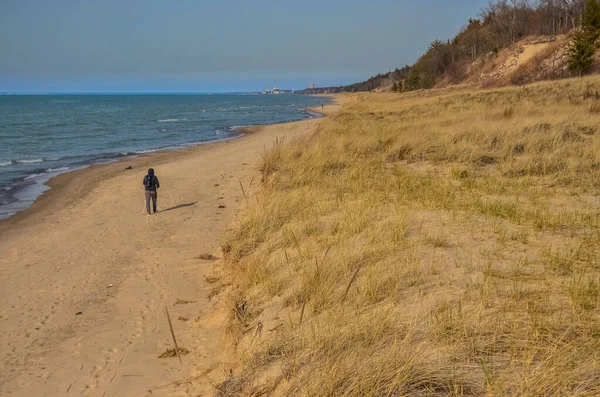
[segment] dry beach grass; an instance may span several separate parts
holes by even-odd
[[[219,388],[220,395],[376,396],[427,395],[600,395],[600,323],[599,202],[600,182],[600,78],[594,77],[486,91],[444,90],[406,94],[365,94],[346,98],[350,101],[336,114],[321,122],[314,133],[285,146],[278,142],[262,161],[263,186],[221,245],[234,283],[229,331],[243,364]]]

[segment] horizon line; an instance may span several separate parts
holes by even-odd
[[[46,91],[34,92],[36,91],[28,92],[16,92],[8,91],[4,92],[0,91],[0,95],[216,95],[239,94],[261,94],[263,91],[233,91],[229,92],[219,91],[176,91],[171,92],[169,91],[158,91],[154,92],[150,91],[146,92],[134,91],[116,91],[112,92],[106,91],[90,91],[80,92],[76,91],[70,92],[62,92],[58,91],[56,92]],[[302,91],[303,89],[299,90],[288,90],[291,91]]]
[[[256,91],[63,91],[11,91],[0,91],[0,95],[6,96],[11,95],[216,95],[239,94],[261,94],[265,91],[258,90]],[[297,89],[282,90],[287,94],[306,90],[307,88]]]

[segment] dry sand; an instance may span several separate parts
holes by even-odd
[[[272,145],[276,137],[289,139],[310,132],[318,119],[251,129],[243,138],[186,149],[131,158],[58,176],[50,181],[52,188],[30,208],[0,223],[0,396],[149,396],[212,395],[211,379],[221,379],[229,369],[224,361],[223,322],[225,312],[218,299],[208,300],[215,263],[198,257],[202,254],[219,255],[219,240],[245,201],[240,182],[247,191],[253,177],[256,185],[260,177],[257,168],[261,154]],[[161,183],[158,199],[160,213],[155,216],[143,215],[143,178],[149,165],[154,167]],[[173,345],[164,306],[169,308],[179,346],[189,350],[181,367],[177,358],[157,358]],[[189,377],[196,378],[191,384],[177,382]],[[336,110],[337,104],[325,107],[326,112]]]

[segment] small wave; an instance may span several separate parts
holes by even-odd
[[[7,161],[5,162],[0,162],[0,167],[11,165],[14,163],[11,161]]]
[[[45,161],[42,159],[28,159],[24,160],[17,160],[14,162],[18,163],[25,164],[39,163]]]
[[[65,171],[70,169],[69,167],[63,166],[65,167],[54,168],[50,168],[45,171],[47,172],[52,172]]]
[[[176,118],[172,118],[168,119],[160,119],[156,121],[163,123],[174,122],[183,121],[187,121],[187,119],[183,118],[182,119]]]
[[[154,153],[165,149],[163,148],[157,148],[153,149],[146,149],[136,150],[132,152],[129,153],[129,155],[137,155],[150,153]]]
[[[131,156],[135,156],[146,153],[152,152],[157,150],[159,149],[152,149],[148,150],[135,150],[124,152],[120,152],[113,155],[113,157]]]
[[[45,173],[36,173],[34,174],[29,175],[26,177],[22,179],[26,180],[30,180],[47,174]]]
[[[240,126],[236,125],[236,126],[221,128],[214,130],[215,135],[232,135],[241,134],[240,129],[244,128],[244,126]]]

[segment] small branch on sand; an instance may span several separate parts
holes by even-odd
[[[244,198],[247,198],[243,185],[240,179],[239,182]]]
[[[176,353],[180,363],[180,367],[182,372],[182,375],[185,376],[184,370],[176,338],[172,324],[171,318],[166,305],[165,304],[165,309],[167,316],[170,330],[171,334],[174,344]],[[191,395],[189,387],[190,383],[186,381],[185,382],[185,377],[184,379],[186,386],[187,392],[188,393],[186,394]]]
[[[167,307],[165,304],[165,309],[167,316],[171,334],[174,343],[175,349],[176,354],[179,360],[182,371],[183,373],[183,367],[181,357],[179,352],[179,348],[177,342],[169,312]]]

